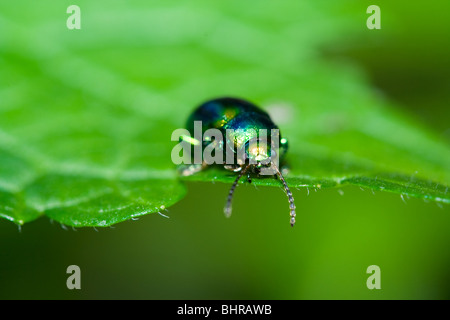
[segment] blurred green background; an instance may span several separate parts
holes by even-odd
[[[237,190],[232,218],[227,219],[221,214],[229,185],[189,182],[187,196],[168,210],[169,220],[155,214],[118,224],[111,228],[66,230],[44,217],[23,226],[20,231],[15,224],[0,220],[0,299],[346,299],[450,299],[450,211],[448,206],[411,198],[402,200],[398,194],[374,192],[353,187],[322,190],[294,190],[298,211],[297,225],[291,229],[280,209],[288,206],[282,189],[242,185]],[[194,1],[192,10],[209,11],[228,19],[247,19],[254,27],[277,34],[280,25],[303,21],[305,29],[295,46],[305,46],[305,51],[314,50],[313,56],[363,73],[371,86],[410,117],[417,119],[444,139],[450,141],[449,115],[450,89],[450,29],[447,19],[450,3],[443,1],[419,2],[412,4],[405,1],[391,2],[344,1],[332,4],[326,1],[237,2],[216,3]],[[167,68],[173,73],[161,78],[165,67],[154,60],[142,65],[147,54],[161,57],[173,50],[171,43],[188,39],[195,29],[195,14],[182,21],[193,24],[180,26],[169,23],[159,33],[166,45],[144,44],[146,23],[145,14],[134,16],[138,11],[167,7],[182,19],[186,5],[175,1],[117,1],[92,4],[88,2],[46,1],[38,4],[22,0],[21,5],[5,3],[0,4],[0,38],[25,34],[37,27],[52,36],[58,34],[72,55],[89,55],[94,63],[122,68],[131,80],[165,91],[187,77],[193,82],[179,90],[188,92],[198,76],[206,77],[238,67],[240,62],[207,52],[206,47],[216,47],[219,40],[209,38],[208,29],[204,31],[205,52],[186,41],[185,51],[179,51],[179,68]],[[65,28],[66,8],[71,4],[79,4],[82,11],[82,30],[74,36]],[[66,268],[72,263],[81,267],[82,290],[72,292],[66,288]],[[382,29],[369,31],[366,27],[366,8],[371,4],[379,4],[382,14]],[[110,46],[122,24],[136,21],[133,31],[142,30],[139,34],[130,34],[129,42]],[[368,290],[366,268],[374,264],[381,267],[381,290]],[[13,58],[25,71],[38,67],[28,61],[43,49],[23,47],[22,57]],[[2,82],[15,78],[5,69],[0,71]],[[0,50],[0,62],[9,59],[8,48]],[[259,57],[234,49],[237,54],[242,54],[250,61]],[[63,99],[56,90],[41,94]],[[189,107],[203,98],[196,96],[186,103]],[[15,26],[21,30],[7,30],[3,26]],[[97,28],[96,38],[87,30]],[[170,14],[159,18],[172,22]],[[90,98],[80,94],[80,103]],[[124,20],[116,19],[122,9]]]

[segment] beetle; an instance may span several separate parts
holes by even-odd
[[[190,132],[194,132],[196,122],[201,121],[202,142],[189,136],[180,137],[180,141],[186,143],[189,147],[200,146],[204,150],[211,144],[217,152],[221,152],[225,156],[231,152],[232,162],[221,163],[225,169],[236,172],[237,176],[229,191],[224,210],[226,217],[231,215],[231,205],[234,192],[239,181],[247,172],[247,180],[251,182],[250,173],[260,175],[264,169],[270,169],[273,175],[279,178],[288,197],[290,213],[290,223],[293,227],[295,223],[296,209],[293,196],[277,163],[283,161],[288,148],[288,142],[286,138],[282,138],[278,128],[267,113],[254,104],[243,99],[232,97],[221,97],[204,102],[195,109],[189,117],[186,124],[186,129]],[[203,160],[203,162],[179,167],[180,173],[185,176],[193,174],[208,167],[208,163]],[[210,129],[214,129],[226,138],[217,140],[217,134],[212,137],[206,134]],[[261,128],[274,133],[269,137],[261,134]],[[228,134],[233,131],[233,135]]]

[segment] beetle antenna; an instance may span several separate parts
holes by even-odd
[[[224,210],[225,215],[226,217],[230,217],[232,209],[231,203],[232,203],[233,194],[238,182],[248,169],[249,169],[250,165],[251,164],[248,164],[242,169],[237,177],[234,182],[229,192],[226,204]]]
[[[291,226],[293,227],[295,223],[295,219],[296,213],[295,211],[296,207],[294,201],[294,199],[292,193],[289,188],[282,174],[279,170],[277,166],[273,164],[273,168],[275,169],[276,173],[280,179],[283,184],[284,188],[289,200],[290,214],[291,217],[290,222]]]

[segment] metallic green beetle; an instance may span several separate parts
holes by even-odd
[[[215,149],[222,153],[221,158],[226,158],[227,162],[223,164],[224,169],[239,172],[229,192],[224,211],[226,216],[231,216],[231,205],[233,194],[238,182],[245,173],[251,183],[250,173],[259,174],[266,169],[270,169],[281,181],[288,197],[290,210],[290,224],[294,227],[296,214],[293,196],[277,164],[283,160],[288,148],[287,139],[281,137],[278,128],[267,113],[248,101],[242,99],[227,97],[223,97],[204,102],[192,113],[187,122],[186,128],[190,133],[195,131],[196,122],[201,121],[201,128],[202,140],[184,136],[181,140],[191,146],[200,145],[203,151],[211,144]],[[181,167],[181,175],[191,175],[209,166],[203,159],[203,162]],[[209,137],[207,133],[209,129],[214,129],[222,135],[224,139],[217,139],[217,136]],[[261,134],[261,128],[273,133],[269,136]],[[230,153],[233,161],[230,162]],[[229,132],[235,133],[231,136]]]

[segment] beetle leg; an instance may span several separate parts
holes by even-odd
[[[177,168],[177,170],[181,176],[189,176],[194,174],[202,170],[202,165],[200,164],[191,164],[187,165],[179,165]]]
[[[202,163],[203,164],[183,164],[178,166],[177,169],[177,170],[181,176],[189,176],[194,174],[203,170],[208,166],[204,160]]]
[[[242,167],[243,166],[237,165],[229,165],[225,164],[224,167],[227,170],[234,171],[232,172],[237,172],[241,171]]]

